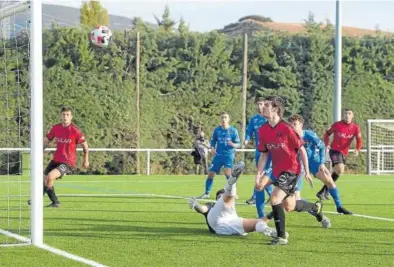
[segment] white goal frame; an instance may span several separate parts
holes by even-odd
[[[29,67],[30,93],[31,98],[30,107],[30,119],[31,117],[30,138],[31,168],[31,185],[30,189],[31,203],[30,225],[31,229],[31,239],[26,238],[0,229],[0,233],[16,239],[27,244],[32,244],[39,247],[43,246],[43,188],[42,184],[43,162],[43,71],[42,42],[42,0],[31,0],[18,2],[4,7],[1,11],[0,19],[3,20],[25,10],[30,8],[30,24],[29,30],[30,36],[29,40],[30,44],[29,59],[30,63]]]
[[[367,171],[369,175],[374,174],[387,174],[394,173],[394,169],[385,169],[385,161],[386,163],[385,155],[387,153],[394,153],[394,141],[392,145],[382,144],[372,144],[373,137],[372,128],[373,124],[384,123],[392,123],[394,128],[394,120],[386,119],[371,119],[367,121],[367,138],[368,142],[367,147]],[[394,167],[394,161],[393,164]],[[394,135],[394,130],[393,133]]]

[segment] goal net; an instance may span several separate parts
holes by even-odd
[[[368,174],[383,174],[394,173],[394,120],[368,120]]]
[[[22,161],[24,147],[30,147],[29,136],[30,119],[29,110],[30,104],[29,61],[29,27],[30,23],[29,6],[27,2],[9,1],[0,1],[0,80],[0,199],[0,246],[22,245],[28,243],[29,239],[22,236],[29,236],[30,224],[29,208],[26,202],[29,196],[29,173],[23,172],[23,165],[27,163]]]

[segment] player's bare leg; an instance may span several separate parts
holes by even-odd
[[[317,178],[322,181],[325,185],[323,188],[327,191],[323,192],[332,195],[335,202],[338,213],[347,215],[351,215],[353,213],[342,206],[337,188],[335,182],[331,176],[327,168],[325,166],[316,174],[316,178]],[[322,200],[322,195],[323,193],[318,192],[316,196]],[[343,169],[344,168],[344,164],[338,164],[334,166],[343,165]],[[341,166],[340,167],[337,168],[341,168]]]
[[[331,227],[330,219],[322,214],[322,203],[319,202],[313,203],[302,200],[301,196],[300,191],[296,191],[295,194],[284,199],[282,203],[284,208],[286,212],[290,212],[294,211],[301,212],[307,212],[316,218],[317,221],[321,223],[323,228],[327,228]],[[262,220],[266,223],[273,219],[273,212],[268,213]]]
[[[45,196],[47,189],[46,185],[45,184],[46,178],[47,180],[47,175],[44,174],[43,177],[43,195]],[[31,205],[31,200],[30,198],[27,202],[28,205]]]
[[[345,164],[343,163],[338,163],[333,166],[333,173],[330,175],[335,184],[340,175],[344,173],[345,169]],[[323,198],[327,199],[328,200],[330,199],[330,195],[328,191],[328,186],[326,185],[317,193],[317,197],[323,200]]]
[[[58,169],[55,168],[48,174],[45,181],[46,191],[47,194],[52,203],[47,206],[48,207],[60,207],[60,202],[59,202],[55,192],[54,185],[54,181],[60,177],[61,177],[62,174],[61,173]]]

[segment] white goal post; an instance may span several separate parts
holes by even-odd
[[[394,120],[367,120],[367,136],[368,144],[367,148],[368,170],[368,174],[385,174],[394,173]]]
[[[28,37],[27,44],[29,45],[23,46],[24,52],[29,56],[28,95],[26,103],[22,103],[27,106],[30,112],[26,115],[26,119],[30,121],[30,141],[29,141],[31,157],[31,181],[30,194],[31,200],[30,223],[30,232],[31,238],[29,239],[14,232],[15,228],[8,226],[5,230],[0,228],[0,235],[6,236],[12,238],[22,243],[16,244],[9,243],[0,245],[21,245],[30,243],[37,246],[43,246],[43,187],[42,183],[43,163],[43,70],[42,43],[42,0],[22,1],[5,0],[0,2],[1,39],[3,51],[3,65],[8,66],[14,59],[16,65],[18,78],[16,83],[19,84],[20,73],[19,66],[22,64],[17,55],[21,53],[22,47],[18,47],[19,43],[18,37],[20,28],[25,31],[23,35]],[[6,103],[3,113],[3,117],[6,135],[2,140],[6,145],[11,142],[18,142],[21,146],[21,142],[15,141],[21,139],[21,131],[10,125],[14,118],[10,111],[13,107],[13,102],[18,103],[18,111],[20,117],[21,103],[24,99],[20,97],[20,91],[14,93],[13,80],[7,77],[13,77],[9,69],[5,67],[2,74],[6,77],[2,83],[1,91]],[[6,178],[11,179],[12,175],[9,173],[10,157],[5,154],[7,167]],[[7,217],[8,224],[10,224],[10,215],[12,210],[8,204]],[[18,15],[23,17],[23,21],[26,25],[18,25],[22,22],[17,20]],[[12,53],[9,45],[13,44]],[[18,100],[11,100],[11,95]],[[8,194],[7,190],[3,190],[2,193]],[[23,217],[19,214],[19,221]],[[20,201],[19,209],[21,209],[21,199]]]

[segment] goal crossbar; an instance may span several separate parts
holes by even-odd
[[[18,13],[24,12],[28,7],[29,9],[29,2],[25,1],[21,2],[18,2],[14,4],[5,6],[0,10],[0,20],[7,18],[14,15]]]

